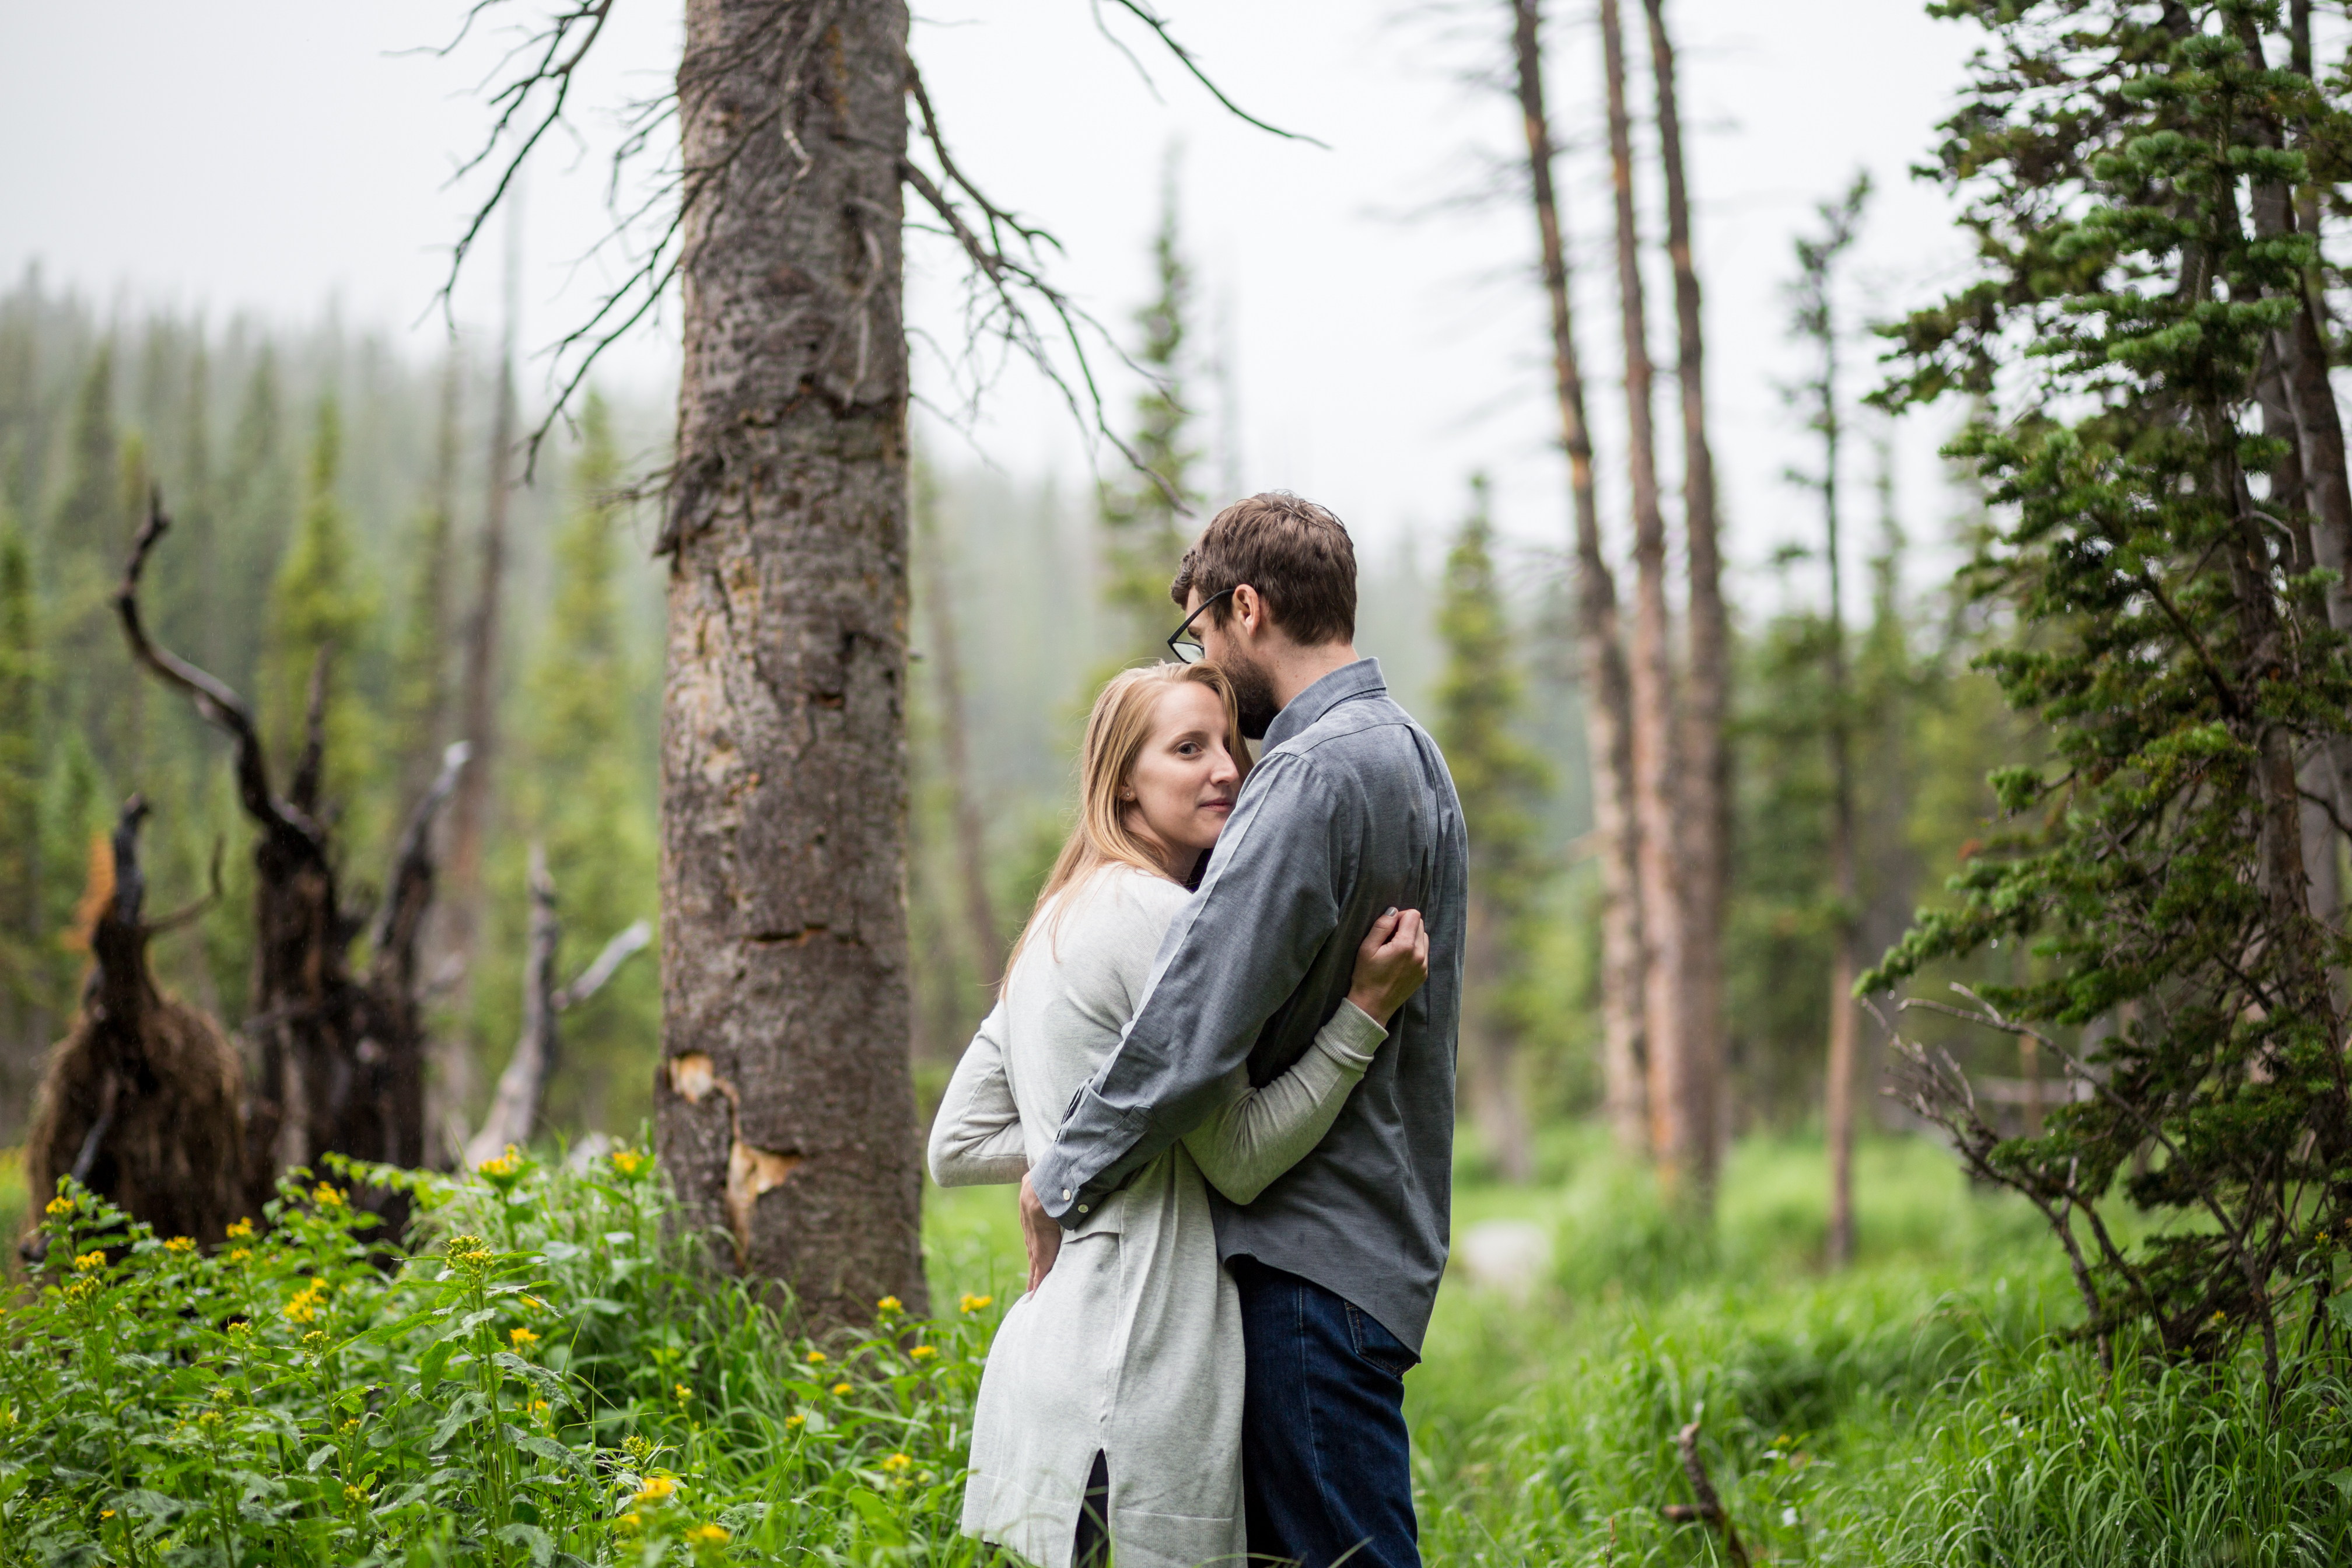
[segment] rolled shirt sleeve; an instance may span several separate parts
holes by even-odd
[[[1291,994],[1336,930],[1339,913],[1336,877],[1350,831],[1350,791],[1332,788],[1305,754],[1275,752],[1253,770],[1212,858],[1203,883],[1168,931],[1139,1005],[1118,1047],[1079,1093],[1031,1180],[1046,1212],[1069,1228],[1082,1228],[1103,1197],[1224,1104],[1229,1076],[1245,1065],[1261,1028]]]

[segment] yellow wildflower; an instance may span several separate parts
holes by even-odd
[[[807,1363],[811,1365],[818,1365],[824,1364],[828,1360],[827,1354],[821,1351],[813,1350],[807,1352],[805,1359]]]
[[[881,1459],[880,1466],[882,1469],[894,1475],[901,1474],[910,1468],[912,1464],[910,1458],[903,1452],[895,1452]]]
[[[805,1425],[806,1418],[804,1414],[795,1412],[786,1417],[784,1424],[788,1429],[796,1429]]]
[[[328,1290],[328,1282],[322,1278],[314,1277],[310,1283],[290,1299],[284,1310],[284,1314],[290,1321],[305,1325],[314,1322]]]
[[[226,1331],[228,1335],[235,1339],[250,1333],[252,1325],[249,1320],[238,1320],[228,1324]]]
[[[75,1206],[72,1199],[60,1195],[50,1200],[45,1207],[45,1213],[50,1216],[60,1216],[71,1214]]]
[[[550,1409],[549,1402],[544,1399],[538,1399],[531,1402],[529,1407],[529,1412],[534,1415],[544,1415]]]
[[[240,1247],[232,1249],[226,1255],[226,1260],[232,1264],[242,1264],[252,1257],[249,1249]]]
[[[919,1361],[926,1360],[937,1355],[936,1348],[928,1344],[915,1346],[909,1352],[912,1359]]]
[[[106,1262],[104,1251],[93,1251],[74,1258],[72,1267],[78,1272],[91,1272],[102,1268]]]
[[[320,1183],[311,1193],[312,1199],[322,1208],[342,1206],[346,1202],[346,1194],[328,1183]]]
[[[845,1381],[835,1384],[831,1390],[832,1394],[837,1396],[848,1394],[852,1390],[852,1384]]]
[[[347,1501],[356,1506],[365,1504],[369,1500],[369,1493],[363,1487],[353,1484],[347,1484],[343,1489],[343,1494]]]
[[[613,1152],[608,1155],[609,1162],[619,1173],[625,1177],[635,1177],[646,1164],[646,1157],[642,1152],[629,1149],[620,1149]]]
[[[186,1254],[194,1251],[196,1244],[193,1238],[185,1236],[177,1236],[168,1239],[164,1244],[166,1250],[175,1254]]]
[[[255,1233],[250,1219],[240,1218],[228,1226],[226,1235],[232,1239],[247,1239],[252,1237]]]
[[[691,1390],[685,1384],[680,1383],[674,1385],[673,1393],[676,1398],[682,1403],[688,1401],[691,1397]]]
[[[887,1295],[878,1300],[877,1309],[885,1313],[898,1312],[903,1310],[901,1300],[894,1295]]]
[[[510,1343],[519,1351],[539,1342],[539,1336],[528,1328],[515,1327],[509,1331]]]
[[[349,1436],[357,1431],[361,1424],[360,1418],[355,1416],[347,1419],[339,1429],[340,1436]]]
[[[676,1482],[670,1478],[656,1476],[646,1479],[635,1496],[637,1501],[656,1503],[666,1500],[676,1492]]]
[[[633,1531],[642,1527],[643,1521],[642,1516],[634,1510],[618,1515],[614,1522],[617,1529],[629,1531]]]
[[[100,1511],[100,1521],[109,1520],[115,1517],[116,1510],[110,1509],[105,1509]]]
[[[723,1545],[731,1539],[729,1531],[715,1523],[705,1523],[688,1531],[686,1539],[698,1545]]]
[[[509,1143],[500,1156],[480,1163],[477,1167],[478,1173],[502,1189],[510,1186],[520,1175],[525,1160],[515,1145]]]
[[[960,1300],[961,1310],[967,1314],[976,1312],[991,1305],[992,1301],[992,1295],[975,1295],[967,1293],[961,1296]]]

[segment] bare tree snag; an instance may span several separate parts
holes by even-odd
[[[246,1116],[246,1171],[257,1203],[268,1194],[278,1173],[334,1152],[369,1162],[414,1166],[423,1159],[422,1047],[413,992],[415,932],[432,887],[425,823],[447,790],[437,786],[410,822],[391,881],[376,963],[364,984],[350,971],[349,948],[365,922],[340,901],[332,845],[316,798],[320,768],[322,675],[314,675],[310,734],[285,798],[272,792],[266,753],[247,703],[219,679],[150,641],[142,622],[137,588],[150,556],[171,525],[158,494],[133,547],[115,603],[133,658],[167,684],[188,694],[202,716],[228,733],[235,744],[240,804],[256,825],[256,967],[252,1012],[242,1028],[260,1066]],[[406,1213],[404,1202],[389,1194],[366,1196],[395,1228]],[[448,784],[461,757],[443,770]]]
[[[1690,1047],[1712,1092],[1718,1092],[1728,1069],[1724,1031],[1722,931],[1727,897],[1730,826],[1730,753],[1725,736],[1730,704],[1729,627],[1722,589],[1717,500],[1707,428],[1700,281],[1694,258],[1690,207],[1677,97],[1675,55],[1664,16],[1664,0],[1643,0],[1648,27],[1666,199],[1667,250],[1673,269],[1679,351],[1677,378],[1683,426],[1684,500],[1688,577],[1687,679],[1682,719],[1684,793],[1680,836],[1685,873],[1687,1033]],[[1709,1168],[1718,1163],[1728,1128],[1712,1098],[1703,1131],[1710,1145]]]
[[[1603,552],[1581,370],[1575,333],[1563,220],[1553,175],[1555,154],[1545,106],[1538,0],[1515,0],[1514,54],[1546,294],[1550,310],[1557,402],[1570,471],[1575,523],[1577,632],[1602,895],[1601,1053],[1606,1113],[1620,1152],[1632,1157],[1646,1152],[1648,1142],[1642,1054],[1643,942],[1636,825],[1633,814],[1630,695],[1614,578]]]
[[[987,882],[985,837],[977,786],[971,764],[965,695],[954,605],[947,585],[945,552],[939,537],[936,489],[926,472],[919,472],[916,482],[920,489],[914,532],[924,573],[931,586],[929,600],[933,683],[940,715],[940,731],[967,925],[980,977],[992,989],[1001,977],[1005,954]]]
[[[1716,1089],[1693,1050],[1688,1018],[1687,892],[1681,858],[1680,761],[1664,524],[1656,479],[1652,364],[1648,349],[1619,0],[1600,0],[1616,227],[1616,257],[1622,326],[1636,588],[1630,665],[1633,806],[1638,830],[1643,926],[1647,952],[1643,1009],[1652,1143],[1662,1180],[1682,1201],[1703,1205],[1712,1200]]]
[[[167,1237],[186,1236],[209,1246],[223,1240],[227,1225],[253,1211],[247,1191],[240,1064],[235,1048],[214,1019],[160,992],[146,962],[149,939],[205,907],[155,923],[142,921],[144,879],[137,854],[137,837],[149,808],[136,795],[123,807],[108,853],[98,859],[89,942],[94,963],[74,1027],[51,1053],[26,1142],[27,1179],[37,1205],[68,1174]]]
[[[684,157],[683,362],[676,465],[662,542],[671,555],[662,764],[664,1060],[656,1092],[659,1152],[691,1224],[732,1234],[736,1266],[787,1286],[813,1328],[867,1322],[886,1294],[920,1313],[928,1300],[919,1247],[920,1152],[908,1052],[910,1011],[905,911],[908,375],[901,304],[901,175],[907,140],[907,10],[894,0],[846,8],[807,0],[689,0],[677,93]]]
[[[639,920],[610,940],[593,963],[568,986],[557,987],[554,975],[562,929],[543,846],[534,843],[530,850],[529,891],[531,906],[526,946],[521,1026],[515,1048],[499,1081],[494,1100],[483,1125],[465,1148],[465,1163],[468,1169],[498,1157],[507,1146],[526,1146],[535,1131],[547,1089],[561,1063],[557,1016],[593,995],[629,957],[651,943],[651,927]]]

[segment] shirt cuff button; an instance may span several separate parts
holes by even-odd
[[[1087,1205],[1078,1205],[1076,1208],[1076,1212],[1083,1215],[1088,1212]]]
[[[1072,1189],[1065,1188],[1061,1194],[1063,1200],[1066,1201],[1072,1198],[1073,1193]]]

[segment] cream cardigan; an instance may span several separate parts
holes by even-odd
[[[1046,1568],[1069,1568],[1079,1499],[1096,1452],[1108,1456],[1112,1536],[1120,1568],[1182,1568],[1244,1553],[1239,1447],[1244,1369],[1236,1289],[1220,1265],[1205,1176],[1228,1200],[1244,1205],[1320,1141],[1386,1033],[1353,1005],[1343,1005],[1289,1072],[1255,1090],[1237,1068],[1222,1110],[1109,1198],[1082,1233],[1066,1237],[1048,1279],[1011,1308],[992,1345],[978,1399],[962,1529]],[[929,1169],[941,1185],[1017,1182],[1050,1142],[1066,1108],[1115,1047],[1140,1001],[1162,936],[1189,895],[1173,881],[1124,867],[1101,869],[1049,903],[991,1014],[958,1064],[929,1137]]]

